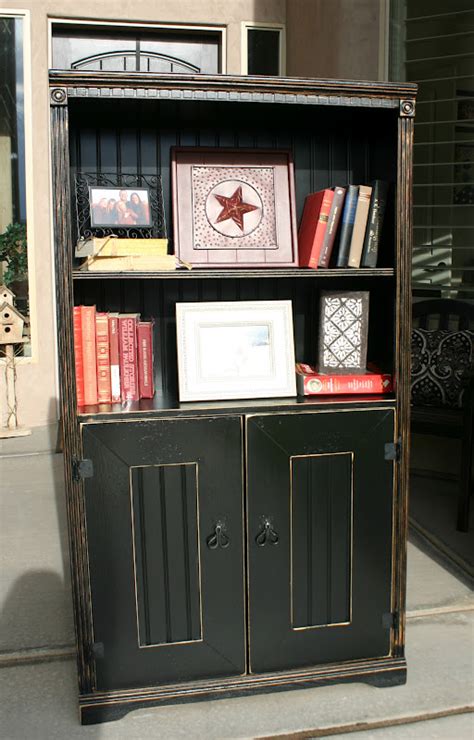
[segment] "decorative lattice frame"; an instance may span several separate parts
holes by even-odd
[[[162,187],[161,176],[155,175],[116,173],[90,173],[82,172],[75,175],[75,205],[77,240],[114,235],[124,238],[166,238],[167,234]],[[149,203],[152,226],[125,226],[97,227],[91,225],[89,187],[104,187],[129,189],[138,188],[149,188]]]

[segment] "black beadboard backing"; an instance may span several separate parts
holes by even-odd
[[[352,520],[352,454],[348,452],[339,454],[322,454],[292,458],[291,500],[292,512],[291,546],[292,558],[292,598],[293,628],[350,622],[351,580],[352,561],[351,544]]]
[[[270,108],[264,105],[189,101],[94,101],[70,100],[71,175],[73,179],[76,172],[161,173],[168,235],[172,241],[170,150],[173,145],[276,149],[290,149],[294,157],[297,219],[299,223],[306,194],[334,185],[363,184],[377,178],[396,181],[397,154],[396,150],[398,111],[381,109],[341,108],[298,105],[277,105]],[[392,187],[387,216],[383,231],[378,267],[392,267],[394,250],[394,187]]]
[[[143,318],[154,318],[155,384],[157,390],[172,398],[177,398],[177,357],[175,307],[177,302],[263,300],[292,300],[296,361],[313,363],[316,358],[319,317],[319,294],[321,290],[370,290],[369,318],[368,360],[388,372],[393,371],[394,343],[393,329],[394,325],[395,285],[393,277],[380,277],[374,278],[358,276],[353,278],[297,278],[256,280],[252,279],[227,279],[222,281],[209,279],[158,279],[130,280],[126,278],[109,280],[75,280],[74,299],[76,305],[96,305],[98,311],[139,312]]]
[[[131,468],[132,502],[135,568],[137,579],[137,613],[140,643],[140,647],[159,644],[186,642],[202,639],[200,592],[197,465],[193,464],[175,464],[171,465],[137,466]]]

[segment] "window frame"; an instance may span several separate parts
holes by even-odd
[[[142,28],[149,31],[156,30],[164,31],[168,30],[173,31],[193,32],[197,34],[201,32],[211,32],[220,34],[220,47],[219,60],[220,74],[227,74],[227,26],[219,24],[192,24],[141,22],[125,21],[95,20],[84,20],[76,18],[48,17],[48,68],[53,69],[52,61],[53,49],[53,38],[54,26],[84,26],[125,29]]]
[[[282,23],[277,23],[269,22],[267,23],[255,21],[241,21],[241,74],[248,75],[248,30],[279,31],[279,69],[278,76],[284,76],[286,73],[286,25]]]
[[[19,356],[15,358],[15,364],[20,365],[37,364],[39,360],[38,353],[37,315],[36,308],[37,300],[35,276],[35,252],[34,237],[35,233],[34,222],[34,177],[33,156],[32,89],[31,38],[31,13],[29,9],[15,8],[0,8],[0,17],[20,19],[23,21],[23,52],[24,118],[25,160],[25,187],[26,213],[28,276],[28,288],[31,355],[27,356]],[[0,366],[6,365],[6,358],[0,358]]]

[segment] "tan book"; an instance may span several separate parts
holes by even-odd
[[[176,269],[176,259],[175,255],[154,256],[133,255],[129,256],[109,257],[96,256],[98,257],[87,257],[86,262],[82,267],[83,270],[98,272],[118,272],[141,271],[168,271]]]
[[[360,267],[362,253],[369,211],[372,187],[360,185],[357,205],[349,253],[348,266],[354,268]]]
[[[101,238],[94,237],[87,240],[80,240],[76,246],[75,256],[80,258],[90,256],[112,257],[121,256],[167,256],[168,239],[164,238],[120,238],[112,236]]]

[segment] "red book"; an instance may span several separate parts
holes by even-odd
[[[318,269],[319,259],[324,237],[328,223],[329,214],[334,196],[334,191],[330,189],[326,189],[315,193],[311,194],[306,197],[298,235],[299,259],[299,266],[302,267],[308,266],[314,269]]]
[[[111,403],[111,384],[110,361],[109,333],[108,328],[108,314],[96,312],[96,342],[97,364],[97,383],[98,403]]]
[[[153,321],[146,321],[148,322],[139,321],[137,328],[138,362],[139,392],[141,398],[153,398],[154,394],[153,359]]]
[[[75,373],[76,381],[76,386],[77,406],[84,406],[84,382],[83,359],[82,337],[81,308],[80,306],[75,306],[73,316],[74,338]]]
[[[82,340],[83,362],[84,390],[84,405],[96,405],[98,400],[97,389],[97,371],[96,348],[96,306],[81,306],[81,320]]]
[[[349,394],[381,394],[390,393],[393,389],[391,374],[384,374],[375,369],[363,374],[321,374],[309,365],[302,363],[296,363],[297,391],[299,395],[326,395]]]
[[[109,313],[108,319],[109,329],[110,364],[111,384],[111,398],[112,402],[121,402],[120,373],[119,346],[119,330],[118,313]]]
[[[138,368],[137,365],[137,326],[139,314],[119,314],[119,345],[120,363],[121,397],[122,401],[135,401],[139,400]]]
[[[319,267],[328,268],[340,219],[342,213],[342,209],[346,192],[346,189],[341,187],[334,187],[334,195],[329,213],[327,226],[322,243],[319,259]]]

